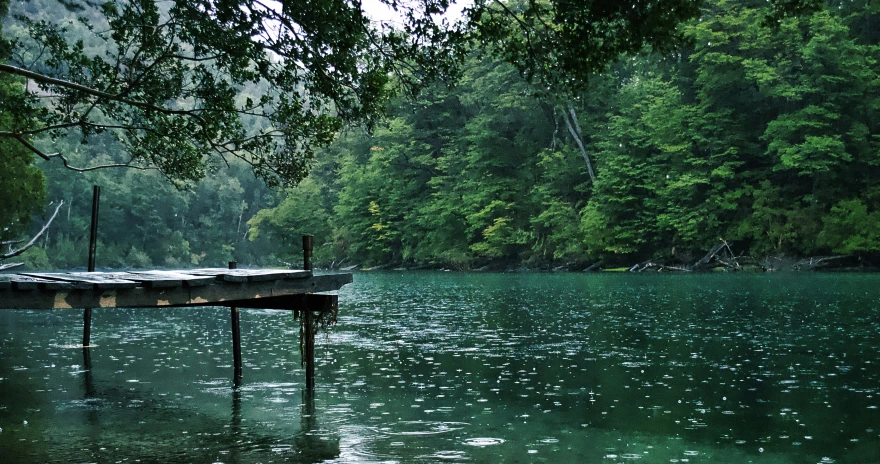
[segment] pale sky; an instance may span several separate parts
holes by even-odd
[[[362,6],[367,15],[374,21],[381,22],[399,22],[399,15],[392,10],[386,5],[377,0],[362,0]],[[473,2],[470,0],[457,0],[449,8],[447,12],[443,17],[447,18],[451,22],[453,22],[461,17],[461,13],[463,8],[470,5]]]

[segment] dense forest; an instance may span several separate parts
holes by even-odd
[[[682,26],[692,45],[667,54],[646,54],[616,63],[574,93],[528,83],[517,68],[474,50],[455,86],[437,83],[413,97],[394,99],[383,122],[368,131],[355,127],[346,129],[330,147],[316,153],[309,177],[296,187],[271,191],[243,165],[219,166],[189,190],[179,191],[155,172],[120,169],[73,174],[57,165],[44,167],[49,201],[66,203],[40,245],[21,256],[30,267],[71,268],[85,265],[92,183],[103,186],[98,267],[220,266],[233,259],[244,265],[297,265],[300,234],[316,235],[318,265],[339,267],[379,265],[465,269],[550,268],[585,269],[598,262],[608,268],[652,261],[670,265],[691,264],[723,242],[730,252],[754,258],[847,255],[858,265],[877,262],[880,235],[880,2],[866,0],[826,2],[824,10],[767,24],[766,1],[707,0],[701,18]],[[64,139],[53,142],[88,164],[113,161],[115,149],[112,140],[102,147]],[[38,218],[31,227],[35,232],[46,218]]]

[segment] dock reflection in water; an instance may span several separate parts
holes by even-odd
[[[692,276],[403,273],[361,274],[341,292],[340,323],[327,338],[318,338],[318,392],[312,401],[305,396],[297,344],[298,326],[288,312],[242,310],[244,379],[233,386],[226,309],[94,311],[90,371],[79,350],[65,347],[79,339],[79,312],[0,312],[0,449],[15,462],[109,461],[143,459],[167,462],[597,462],[782,463],[875,462],[880,443],[880,372],[875,364],[880,350],[880,290],[873,275],[714,275]]]

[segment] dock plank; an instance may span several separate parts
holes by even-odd
[[[13,274],[10,279],[12,288],[18,290],[35,290],[39,289],[52,290],[92,289],[92,284],[84,284],[39,278],[20,274]]]
[[[306,278],[312,276],[312,272],[307,270],[247,270],[249,278],[254,281],[276,280],[277,276],[280,276],[284,279],[297,279]]]
[[[109,276],[104,273],[71,272],[69,273],[21,273],[24,275],[49,280],[54,280],[79,284],[90,284],[96,288],[100,289],[119,288],[133,288],[139,285],[137,281],[121,279]]]
[[[101,272],[102,277],[109,279],[132,281],[140,286],[144,286],[146,282],[156,280],[164,280],[157,277],[144,276],[137,274],[133,272],[124,272],[120,271],[118,272]]]
[[[296,279],[287,279],[260,282],[230,283],[216,280],[211,284],[199,286],[150,287],[146,286],[115,289],[75,289],[63,286],[72,284],[58,281],[48,283],[63,287],[55,290],[45,289],[35,290],[39,283],[34,283],[31,291],[21,291],[15,287],[3,291],[0,300],[0,309],[62,309],[85,308],[151,308],[174,307],[229,306],[247,302],[246,307],[272,309],[293,309],[286,296],[335,291],[352,281],[352,274],[335,274]],[[34,282],[39,279],[29,278]]]
[[[228,282],[258,282],[288,279],[306,278],[312,275],[311,271],[302,270],[264,269],[235,269],[213,268],[205,268],[182,271],[188,274],[199,275],[214,275],[220,280]]]
[[[184,286],[192,287],[208,285],[216,281],[216,276],[201,276],[186,274],[175,271],[133,271],[125,273],[129,275],[128,279],[139,281],[145,286],[150,287],[175,287]]]
[[[210,268],[204,269],[185,270],[187,274],[198,276],[213,276],[217,281],[244,283],[249,280],[246,274],[244,274],[239,270],[233,270],[221,268]]]

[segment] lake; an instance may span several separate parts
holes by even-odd
[[[299,323],[286,311],[242,310],[243,384],[233,389],[229,312],[219,308],[155,310],[94,310],[92,326],[91,370],[86,370],[80,347],[82,311],[0,311],[0,446],[4,462],[295,462],[677,463],[880,463],[880,277],[869,274],[770,274],[636,275],[621,273],[587,274],[469,274],[434,272],[359,273],[340,293],[340,323],[317,341],[317,391],[313,400],[302,394],[305,380],[298,349]]]

